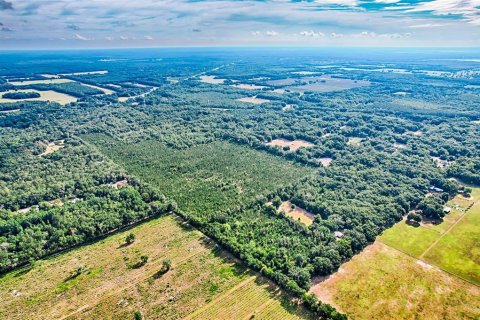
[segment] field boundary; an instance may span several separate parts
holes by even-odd
[[[433,267],[438,268],[438,271],[439,270],[457,278],[475,286],[480,288],[480,285],[477,284],[469,280],[464,278],[461,276],[444,269],[441,267],[419,258],[412,255],[400,249],[391,246],[387,244],[380,240],[376,240],[383,244],[384,245],[389,248],[397,251],[415,260],[426,264]]]

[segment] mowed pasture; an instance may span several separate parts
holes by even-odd
[[[158,188],[160,192],[177,202],[180,209],[186,212],[206,218],[213,213],[237,208],[252,201],[259,196],[268,194],[283,186],[291,184],[315,172],[313,168],[297,164],[276,156],[244,146],[221,141],[196,146],[181,150],[171,148],[152,140],[130,143],[102,135],[88,135],[83,138],[92,144],[96,145],[101,151],[132,174]]]
[[[0,280],[0,319],[133,319],[134,311],[140,311],[146,319],[182,319],[194,313],[196,319],[211,319],[209,315],[216,312],[214,301],[222,301],[222,312],[235,316],[239,307],[246,315],[265,312],[265,320],[270,313],[286,315],[282,319],[307,319],[311,316],[306,310],[291,303],[288,297],[279,293],[278,288],[260,276],[250,271],[199,232],[184,224],[172,214],[146,223],[96,242],[38,262],[33,267],[17,270],[2,276]],[[172,263],[170,270],[159,275],[164,259],[169,259]],[[130,232],[136,235],[135,242],[126,245],[125,238]],[[148,262],[142,266],[136,266],[142,255],[148,255]],[[82,266],[85,271],[73,278],[72,272]],[[256,301],[260,296],[262,303]]]
[[[447,203],[453,210],[445,216],[444,220],[441,224],[435,225],[422,223],[419,227],[410,226],[403,221],[386,231],[379,237],[380,241],[413,257],[419,258],[444,270],[450,272],[480,286],[480,188],[473,188],[472,199],[466,199],[459,195]]]
[[[435,267],[422,262],[377,241],[346,263],[342,265],[339,271],[311,289],[322,301],[330,303],[353,319],[377,320],[386,319],[476,319],[480,313],[480,288],[451,275]]]

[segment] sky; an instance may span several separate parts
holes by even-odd
[[[0,49],[99,48],[181,46],[292,46],[333,47],[337,46],[414,47],[480,47],[480,0],[305,0],[154,0],[0,0]]]

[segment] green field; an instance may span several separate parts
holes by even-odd
[[[283,186],[288,185],[314,172],[311,167],[302,166],[272,155],[243,146],[220,141],[196,146],[182,150],[174,149],[152,140],[144,141],[137,143],[127,143],[102,135],[90,135],[83,138],[98,147],[100,151],[125,168],[130,173],[158,188],[160,192],[177,202],[181,210],[205,217],[212,213],[233,209],[248,203],[258,197],[272,192]]]
[[[414,257],[419,257],[440,235],[439,233],[428,228],[414,227],[405,223],[405,221],[401,221],[393,227],[385,231],[378,239],[382,242]]]
[[[323,300],[332,304],[345,313],[352,319],[378,320],[389,319],[476,319],[480,313],[480,291],[479,287],[452,276],[437,268],[421,262],[377,241],[351,260],[343,265],[340,270],[325,281],[313,288]]]
[[[468,199],[458,196],[447,203],[453,208],[451,213],[447,215],[442,223],[438,225],[423,225],[419,227],[408,226],[403,220],[390,229],[386,230],[378,239],[384,244],[408,254],[413,257],[419,258],[444,270],[452,273],[476,284],[480,284],[480,188],[475,188],[472,193],[472,199]]]
[[[209,319],[211,314],[218,311],[212,302],[221,299],[224,313],[235,314],[239,303],[244,314],[256,314],[260,299],[276,314],[284,314],[283,319],[306,319],[310,317],[306,310],[290,303],[288,297],[280,294],[277,287],[249,270],[199,232],[183,224],[173,216],[166,216],[138,226],[128,231],[122,232],[90,245],[83,246],[65,253],[36,263],[33,268],[19,270],[3,275],[0,279],[0,319],[133,319],[133,313],[138,310],[148,319],[181,319],[200,309],[195,319]],[[172,267],[166,274],[156,276],[165,258],[172,260]],[[148,262],[142,267],[133,267],[144,253],[149,256]],[[133,232],[137,237],[131,245],[125,245],[125,236]],[[82,265],[87,271],[72,279],[70,274]],[[239,300],[240,295],[245,300]]]
[[[474,283],[480,285],[480,189],[476,189],[473,195],[475,198],[475,203],[468,211],[465,215],[450,231],[443,235],[433,247],[424,254],[425,260]]]

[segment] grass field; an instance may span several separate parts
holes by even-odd
[[[29,269],[21,269],[0,277],[0,319],[133,319],[133,313],[138,310],[148,319],[181,319],[197,311],[195,319],[211,319],[211,315],[218,311],[216,300],[220,301],[225,315],[236,315],[238,308],[248,315],[258,312],[259,319],[269,319],[271,313],[286,315],[281,319],[297,319],[310,317],[304,309],[288,303],[289,299],[278,292],[278,288],[259,276],[249,271],[199,232],[184,225],[175,216],[166,216],[114,235],[98,242],[40,261]],[[172,260],[172,268],[165,274],[157,275],[165,258]],[[125,236],[131,232],[137,236],[131,245],[125,245]],[[144,253],[149,256],[148,262],[140,267],[134,267]],[[71,277],[71,273],[80,266],[87,270],[76,277]]]
[[[311,288],[322,301],[332,304],[354,319],[477,319],[480,314],[480,188],[474,188],[472,200],[457,196],[448,203],[453,209],[440,225],[422,225],[418,227],[409,226],[403,221],[383,233],[375,243],[343,265],[338,272]]]
[[[353,319],[467,319],[476,319],[480,313],[480,289],[476,286],[450,275],[435,267],[422,263],[415,259],[377,241],[342,266],[338,272],[314,288],[322,300],[334,305]]]
[[[296,164],[272,155],[246,147],[220,141],[202,145],[195,146],[185,150],[172,149],[154,141],[145,141],[138,143],[127,143],[101,135],[90,135],[83,138],[99,147],[100,151],[125,168],[129,172],[156,187],[164,194],[178,203],[180,209],[188,212],[205,216],[212,213],[232,209],[253,200],[258,196],[267,194],[313,173],[314,169]]]
[[[442,269],[455,274],[480,286],[480,188],[473,188],[472,199],[466,199],[458,195],[447,204],[452,207],[452,212],[447,215],[442,223],[438,225],[423,225],[419,227],[408,226],[404,221],[400,222],[390,229],[385,231],[379,238],[380,241],[389,246],[404,252],[415,258],[419,258]]]

